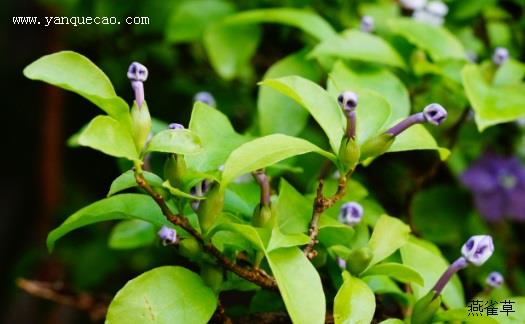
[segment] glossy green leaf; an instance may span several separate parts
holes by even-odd
[[[158,152],[180,154],[194,154],[199,153],[202,149],[200,139],[191,131],[184,129],[179,129],[175,130],[167,129],[155,134],[151,139],[147,145],[146,152]]]
[[[208,287],[198,275],[182,267],[174,266],[162,266],[146,272],[131,280],[121,289],[117,293],[109,306],[105,324],[136,323],[207,323],[211,318],[217,306],[216,297],[212,289]]]
[[[288,314],[294,323],[324,323],[325,319],[325,315],[326,303],[321,280],[315,268],[300,249],[296,247],[276,249],[267,254],[267,259],[273,274],[277,282],[282,297],[285,303]]]
[[[168,180],[167,180],[162,183],[162,187],[166,188],[170,193],[171,194],[175,196],[194,200],[202,200],[206,198],[202,196],[196,196],[185,192],[177,188],[172,187]]]
[[[453,59],[466,60],[466,55],[463,46],[459,40],[450,32],[445,27],[437,26],[428,23],[420,22],[410,18],[399,18],[388,21],[391,31],[402,36],[415,45],[429,53],[429,54],[433,60],[438,61],[448,59]]]
[[[371,250],[373,254],[373,258],[370,263],[369,267],[385,259],[401,247],[405,245],[408,241],[410,230],[409,226],[398,219],[387,215],[382,215],[377,222],[372,233],[368,246]]]
[[[209,171],[216,171],[219,166],[223,165],[227,158],[233,150],[248,140],[247,138],[235,132],[235,131],[227,117],[218,110],[200,102],[196,102],[194,106],[191,118],[188,128],[200,138],[203,149],[199,154],[184,156],[188,166],[202,172]]]
[[[411,287],[417,300],[425,295],[433,286],[442,274],[447,268],[449,264],[432,244],[428,242],[423,242],[412,237],[409,242],[400,248],[403,264],[410,266],[420,274],[424,280],[423,286],[412,282]],[[443,302],[450,308],[459,308],[464,307],[464,295],[462,286],[457,275],[454,275],[450,282],[446,285],[442,293]]]
[[[378,63],[406,69],[405,63],[401,57],[390,44],[378,36],[357,30],[347,30],[340,35],[325,39],[312,50],[310,56],[317,58],[327,57],[356,60],[360,61]]]
[[[525,64],[511,58],[509,60],[497,68],[492,83],[497,86],[509,85],[513,85],[520,84],[524,80],[525,74]]]
[[[312,211],[312,202],[306,198],[293,187],[283,178],[280,181],[280,189],[278,198],[274,205],[277,219],[280,228],[283,233],[304,233],[307,231],[309,223],[311,219]]]
[[[242,145],[233,151],[228,158],[224,165],[224,170],[222,176],[222,186],[226,186],[230,182],[237,177],[255,170],[263,168],[283,160],[294,156],[311,152],[318,153],[332,160],[336,159],[334,155],[321,149],[315,145],[307,141],[302,139],[281,134],[273,134],[253,140]]]
[[[70,216],[59,226],[49,233],[47,239],[47,245],[49,250],[53,250],[54,245],[57,240],[68,233],[78,228],[88,225],[104,221],[123,219],[140,219],[159,226],[166,225],[171,226],[170,222],[166,220],[160,209],[153,199],[149,196],[141,194],[120,194],[97,201],[81,209]]]
[[[262,251],[266,250],[265,249],[266,243],[268,241],[269,235],[265,234],[264,230],[259,230],[254,227],[250,225],[233,223],[231,222],[221,222],[212,228],[208,235],[211,237],[216,233],[223,231],[227,231],[239,234],[245,239],[251,243],[254,247]]]
[[[346,121],[337,103],[336,98],[329,95],[325,90],[315,83],[309,80],[296,76],[289,76],[276,79],[268,79],[261,82],[262,86],[269,86],[277,90],[291,98],[297,102],[303,107],[310,112],[313,118],[317,121],[328,137],[333,152],[338,152],[341,141],[346,125]]]
[[[35,80],[40,80],[45,82],[76,93],[87,99],[114,118],[125,122],[126,126],[130,126],[129,108],[125,101],[116,95],[115,91],[108,77],[94,63],[84,56],[75,52],[69,51],[62,51],[52,54],[43,56],[26,67],[23,73],[27,78]]]
[[[319,222],[319,234],[318,239],[324,246],[328,247],[336,245],[341,245],[346,247],[350,247],[355,230],[350,226],[342,224],[335,219],[327,216],[322,216]]]
[[[261,9],[246,11],[227,18],[226,21],[232,24],[246,24],[269,23],[276,23],[288,25],[298,28],[318,39],[324,39],[335,35],[335,32],[331,25],[314,12],[306,10],[294,8],[272,8],[270,9]]]
[[[82,132],[78,138],[78,144],[82,146],[86,146],[100,151],[106,154],[116,157],[122,157],[131,160],[138,160],[138,155],[134,141],[128,129],[121,123],[109,116],[99,115],[92,120]]]
[[[349,273],[345,272],[343,276],[345,280],[334,299],[334,320],[335,324],[365,323],[370,323],[373,318],[376,306],[374,294],[365,282],[358,278],[352,277]]]
[[[375,265],[371,267],[359,276],[381,275],[385,275],[391,277],[391,278],[404,283],[416,283],[423,286],[424,285],[424,281],[420,274],[416,271],[410,267],[399,263],[381,263]]]
[[[269,252],[276,249],[297,246],[304,245],[309,243],[309,237],[302,233],[285,234],[280,231],[278,227],[275,227],[272,231],[271,235],[270,240],[266,249]]]
[[[111,196],[121,191],[132,188],[136,187],[137,185],[135,177],[133,170],[128,170],[115,179],[112,183],[108,192],[107,197]],[[143,171],[144,177],[149,184],[154,187],[161,187],[163,180],[155,174],[147,171]]]
[[[386,152],[397,152],[415,150],[436,150],[440,156],[441,160],[447,159],[450,154],[449,150],[443,147],[440,147],[436,141],[427,129],[422,125],[418,124],[411,127],[406,130],[398,136],[390,147]],[[426,126],[429,127],[434,127],[432,126]]]
[[[125,220],[120,222],[113,228],[108,241],[109,246],[114,249],[132,249],[149,245],[155,241],[156,237],[155,226],[151,223],[135,219],[133,220]]]
[[[220,20],[226,16],[234,12],[235,8],[230,2],[222,0],[192,0],[190,1],[181,1],[174,9],[170,15],[167,25],[165,35],[167,42],[174,43],[199,40],[207,27],[211,24]]]
[[[260,87],[257,102],[259,127],[263,135],[274,133],[281,133],[293,136],[297,135],[306,125],[308,118],[308,112],[303,109],[298,103],[281,93],[269,87]],[[290,55],[278,61],[268,69],[263,78],[264,79],[271,79],[289,75],[297,75],[313,81],[318,82],[320,78],[320,73],[314,62],[306,59],[304,50]],[[293,123],[289,122],[293,119]]]
[[[398,79],[396,75],[385,68],[349,66],[338,60],[334,65],[329,77],[339,90],[344,89],[350,89],[355,92],[364,89],[369,89],[382,96],[387,100],[391,107],[391,112],[390,117],[387,122],[387,125],[399,119],[407,116],[410,112],[410,102],[408,92],[403,83]],[[362,101],[360,100],[358,108],[359,112],[363,106],[368,110],[372,108],[364,106]]]
[[[463,84],[468,98],[475,112],[475,119],[478,129],[481,131],[491,126],[502,123],[511,121],[525,116],[525,105],[522,104],[525,102],[525,83],[511,85],[493,86],[487,84],[479,67],[475,65],[467,65],[462,69]]]
[[[214,24],[205,30],[204,37],[204,46],[209,57],[212,66],[222,78],[229,80],[241,75],[249,74],[251,69],[250,60],[257,48],[261,34],[260,29],[254,25],[232,24],[228,23],[223,20]]]
[[[254,180],[250,182],[242,183],[233,183],[229,184],[225,192],[224,210],[236,214],[240,214],[248,219],[252,217],[255,208],[259,202],[260,198],[260,188]]]

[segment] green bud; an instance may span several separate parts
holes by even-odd
[[[368,139],[361,147],[361,155],[360,160],[364,160],[371,157],[375,157],[380,155],[386,152],[390,148],[396,137],[388,133],[384,133],[378,136]]]
[[[358,275],[366,269],[372,260],[373,254],[369,247],[362,247],[357,249],[352,250],[346,260],[347,268],[353,275]]]
[[[269,205],[264,205],[258,204],[254,211],[254,213],[252,219],[252,224],[257,227],[259,227],[272,228],[274,224],[274,218],[272,214],[271,206]]]
[[[339,153],[339,158],[344,168],[345,173],[354,168],[357,164],[359,160],[360,154],[360,149],[358,144],[354,140],[347,137],[344,137],[341,142]]]
[[[171,186],[175,188],[183,188],[184,181],[184,177],[187,173],[187,169],[185,161],[183,155],[169,154],[165,162],[164,167],[164,177],[167,178]]]
[[[222,269],[214,265],[202,264],[200,274],[205,283],[217,293],[220,292],[221,287],[223,282],[223,273]]]
[[[179,253],[183,256],[187,258],[192,261],[199,260],[202,254],[202,249],[198,242],[195,238],[191,237],[186,237],[188,238],[181,239],[179,245]]]
[[[210,190],[206,196],[206,199],[202,201],[197,211],[197,215],[199,220],[200,227],[205,234],[214,224],[216,220],[220,215],[223,209],[224,203],[224,192],[221,191],[219,185],[215,183]]]
[[[139,108],[135,100],[131,109],[132,125],[132,131],[135,144],[137,148],[138,152],[142,152],[148,138],[149,134],[151,130],[151,119],[147,104],[144,102],[140,108]]]
[[[411,324],[422,324],[431,323],[434,315],[439,308],[441,303],[441,295],[436,296],[435,292],[431,290],[427,294],[417,301],[414,306],[412,315],[411,320]]]

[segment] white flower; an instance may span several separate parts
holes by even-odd
[[[417,10],[421,9],[426,5],[427,1],[428,0],[399,0],[400,4],[403,8],[411,10]]]
[[[486,262],[491,256],[493,254],[494,248],[492,237],[488,235],[475,235],[470,238],[462,247],[461,252],[463,256],[468,262],[473,264],[479,266]]]
[[[486,281],[487,285],[493,288],[498,288],[503,284],[504,280],[504,278],[501,273],[497,272],[491,272],[487,277]]]

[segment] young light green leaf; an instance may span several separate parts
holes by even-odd
[[[267,259],[273,274],[276,280],[288,313],[293,323],[324,323],[326,303],[321,280],[316,270],[312,264],[298,247],[290,247],[273,250],[267,254]]]
[[[269,86],[277,90],[291,98],[297,102],[307,110],[309,111],[313,118],[317,121],[328,137],[333,152],[338,152],[346,125],[346,121],[342,112],[337,103],[336,98],[329,95],[325,90],[315,83],[309,80],[296,76],[289,76],[276,79],[268,79],[259,83],[264,86]]]
[[[288,25],[298,28],[311,35],[319,40],[334,36],[335,32],[331,25],[314,12],[295,8],[273,8],[271,9],[261,9],[245,11],[230,17],[226,18],[226,22],[233,24],[246,24],[269,23],[276,23]]]
[[[463,84],[468,98],[475,112],[475,121],[480,132],[487,128],[494,125],[514,120],[521,117],[525,117],[525,105],[522,104],[525,102],[525,83],[521,83],[512,85],[492,86],[487,84],[479,67],[475,65],[468,65],[463,68],[462,72]]]
[[[495,86],[512,85],[520,84],[524,78],[525,74],[525,64],[521,62],[511,58],[506,62],[502,65],[498,67],[494,75],[494,78],[492,82]]]
[[[108,77],[94,63],[84,56],[75,52],[69,51],[63,51],[44,56],[35,61],[26,67],[23,72],[26,77],[33,80],[40,80],[45,82],[79,94],[96,105],[115,119],[126,122],[126,126],[130,126],[129,108],[125,101],[116,95],[115,91]]]
[[[447,29],[443,27],[421,22],[408,18],[391,19],[388,23],[392,31],[393,32],[402,36],[418,47],[428,52],[434,61],[438,61],[448,59],[453,59],[466,60],[466,55],[463,46],[459,40],[451,33]]]
[[[115,179],[112,183],[108,192],[107,197],[114,195],[114,194],[124,190],[136,187],[137,185],[134,172],[133,170],[128,170]],[[143,171],[144,177],[149,184],[154,187],[161,187],[163,180],[155,174],[147,171]]]
[[[424,281],[420,274],[412,268],[406,265],[398,263],[381,263],[373,266],[360,275],[361,277],[373,275],[385,275],[390,277],[398,281],[405,283],[416,283],[422,286],[424,285]]]
[[[212,289],[205,285],[200,276],[182,267],[176,266],[163,266],[143,273],[137,277],[129,281],[116,295],[109,306],[105,324],[136,323],[207,323],[211,318],[217,306],[216,297]]]
[[[346,30],[342,35],[326,38],[311,51],[310,56],[317,58],[327,57],[356,60],[360,61],[378,63],[406,69],[406,65],[401,57],[390,44],[378,36],[357,30]]]
[[[369,323],[372,321],[376,305],[374,294],[365,282],[358,278],[352,277],[349,273],[345,272],[343,276],[345,280],[343,284],[337,293],[334,300],[334,321],[336,324],[365,323]]]
[[[122,157],[133,161],[139,158],[134,141],[128,129],[121,123],[109,116],[99,115],[90,122],[80,135],[78,139],[78,144],[82,146],[86,146],[100,151],[106,154],[116,157]]]
[[[393,143],[387,151],[388,152],[397,152],[415,150],[437,150],[441,160],[446,160],[450,154],[449,150],[443,147],[439,147],[436,141],[426,128],[422,125],[414,125],[398,135]]]
[[[179,189],[172,186],[171,185],[168,180],[167,180],[162,183],[162,187],[166,188],[172,195],[184,198],[195,200],[202,200],[206,198],[203,196],[196,196],[185,192]]]
[[[315,145],[305,140],[298,138],[280,134],[273,134],[253,140],[242,145],[233,151],[228,158],[224,165],[224,170],[222,176],[222,186],[225,187],[230,182],[237,177],[255,170],[263,168],[283,160],[294,156],[311,152],[318,153],[332,160],[336,160],[334,155],[321,149]]]
[[[355,234],[355,230],[350,226],[342,224],[335,219],[328,216],[322,216],[319,222],[319,241],[326,247],[338,245],[349,247],[352,242],[353,235]]]
[[[387,215],[382,215],[377,222],[372,233],[368,246],[371,250],[373,254],[373,258],[369,265],[369,267],[383,260],[407,243],[410,231],[410,227],[398,219]]]
[[[444,259],[442,255],[437,252],[439,250],[429,242],[424,242],[411,237],[409,242],[400,248],[403,264],[410,266],[420,274],[425,281],[423,286],[412,282],[411,287],[417,300],[425,295],[433,286],[448,266],[448,262]],[[464,295],[462,286],[456,274],[445,287],[442,293],[443,302],[450,308],[459,308],[464,307]]]
[[[194,106],[191,118],[189,125],[189,129],[200,138],[203,149],[199,154],[185,156],[185,160],[189,167],[201,172],[212,171],[216,171],[220,165],[223,165],[227,158],[233,150],[248,140],[246,137],[236,133],[227,117],[218,110],[200,102],[196,102]]]
[[[250,225],[233,223],[231,222],[221,222],[212,228],[208,234],[209,237],[213,237],[214,234],[223,231],[227,231],[239,234],[245,239],[251,243],[254,247],[264,252],[267,241],[269,240],[269,230],[267,234],[263,229],[258,229]]]
[[[159,226],[166,225],[172,225],[163,215],[160,209],[151,197],[141,194],[121,194],[100,200],[81,209],[70,216],[58,227],[53,230],[48,234],[47,241],[48,250],[53,250],[54,245],[57,240],[68,233],[78,228],[99,222],[111,220],[124,219],[140,219]]]
[[[175,43],[199,40],[207,27],[211,24],[220,20],[235,11],[234,6],[230,2],[222,0],[194,0],[190,1],[181,1],[174,9],[170,15],[165,32],[166,40],[170,43]]]
[[[178,129],[176,130],[166,129],[154,135],[147,145],[146,152],[158,152],[180,154],[195,154],[200,152],[202,148],[200,140],[196,134],[186,129]]]
[[[287,182],[284,178],[281,178],[280,183],[280,189],[278,198],[274,205],[278,223],[281,231],[284,233],[306,233],[312,214],[312,203]]]
[[[136,219],[132,220],[125,220],[120,222],[113,228],[108,241],[108,245],[113,249],[132,249],[149,245],[155,241],[156,237],[155,226],[151,223]]]
[[[376,94],[383,96],[388,102],[392,108],[389,120],[386,122],[389,124],[399,119],[407,116],[410,112],[410,102],[407,89],[397,76],[385,68],[369,67],[363,67],[355,65],[351,67],[345,64],[341,61],[337,61],[334,65],[329,77],[339,91],[348,89],[358,92],[363,89],[373,90]],[[358,110],[359,111],[363,105],[360,99]]]
[[[281,133],[293,136],[297,135],[306,125],[308,118],[308,112],[303,109],[298,103],[281,93],[269,87],[260,87],[257,102],[259,127],[263,135],[274,133]],[[268,69],[263,78],[264,79],[271,79],[289,75],[297,75],[316,82],[320,81],[320,71],[312,60],[307,60],[305,56],[306,52],[304,50],[292,54],[278,61]],[[295,121],[290,124],[290,120]]]
[[[271,251],[279,248],[283,248],[304,245],[309,243],[309,238],[306,234],[300,233],[286,234],[282,233],[278,227],[274,227],[267,247],[266,248],[267,252],[271,252]]]

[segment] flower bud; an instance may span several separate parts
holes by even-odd
[[[168,154],[164,166],[164,178],[168,179],[169,183],[172,187],[180,189],[184,188],[184,177],[187,171],[187,167],[184,158],[184,156],[175,154]]]
[[[168,126],[168,128],[173,130],[180,129],[185,129],[185,128],[182,124],[176,123],[170,123]]]
[[[436,26],[442,26],[444,23],[444,18],[441,16],[435,15],[431,13],[424,9],[420,10],[417,10],[413,12],[412,17],[414,20],[422,22],[428,24]]]
[[[177,234],[175,229],[170,228],[166,226],[162,226],[158,233],[157,233],[159,237],[162,241],[164,246],[165,245],[171,245],[176,243],[177,241]]]
[[[416,10],[421,9],[426,5],[427,1],[428,0],[399,0],[400,5],[404,8],[407,9],[412,10]]]
[[[344,270],[345,269],[346,269],[347,264],[345,260],[343,258],[339,257],[338,256],[336,260],[339,267],[340,268]]]
[[[362,145],[360,149],[360,160],[365,160],[368,158],[378,156],[382,154],[387,151],[395,140],[395,136],[387,132],[371,138],[366,141]]]
[[[487,276],[486,281],[487,285],[493,288],[499,288],[504,282],[504,278],[501,273],[497,272],[492,272]]]
[[[360,27],[361,31],[369,33],[373,32],[375,28],[375,25],[373,17],[366,15],[367,16],[363,16],[361,20]]]
[[[339,216],[339,221],[344,224],[352,226],[358,224],[361,220],[363,216],[363,207],[359,203],[355,202],[347,202],[341,206]]]
[[[196,93],[193,99],[195,103],[196,102],[202,102],[212,107],[216,107],[216,102],[212,94],[208,92],[204,91],[203,91]]]
[[[143,82],[147,80],[148,75],[148,71],[146,67],[140,63],[136,62],[132,62],[128,69],[127,76],[131,83],[135,96],[135,100],[139,108],[141,108],[145,98]]]
[[[216,220],[220,215],[223,209],[224,203],[224,192],[221,191],[219,185],[214,183],[206,196],[206,199],[201,202],[199,207],[197,211],[197,214],[202,231],[205,233],[214,225]]]
[[[341,143],[338,156],[344,169],[343,171],[346,173],[350,170],[354,169],[358,162],[360,157],[360,148],[356,141],[347,137],[343,137]]]
[[[497,47],[494,51],[492,58],[493,63],[498,66],[499,66],[505,63],[509,58],[509,52],[507,48],[501,47]]]
[[[135,101],[131,109],[132,127],[133,136],[135,144],[137,148],[138,152],[142,152],[150,134],[151,128],[151,119],[147,104],[144,102],[140,108],[137,102]]]
[[[272,214],[271,206],[269,205],[258,204],[254,211],[254,213],[252,217],[252,223],[254,226],[259,227],[272,228],[274,224],[274,218]]]
[[[356,108],[358,104],[358,98],[357,94],[351,91],[345,91],[339,95],[337,99],[339,105],[346,115],[351,112],[355,111]]]
[[[441,1],[429,1],[425,7],[426,11],[436,16],[443,17],[447,15],[449,10],[447,5]]]
[[[493,244],[492,237],[488,235],[475,235],[470,238],[463,246],[461,250],[462,255],[468,262],[473,264],[479,266],[486,262],[491,256],[494,250],[494,246]]]
[[[426,106],[423,111],[423,117],[424,115],[426,121],[437,126],[438,125],[439,125],[445,121],[447,117],[447,112],[441,105],[436,103],[432,103],[432,104]]]

